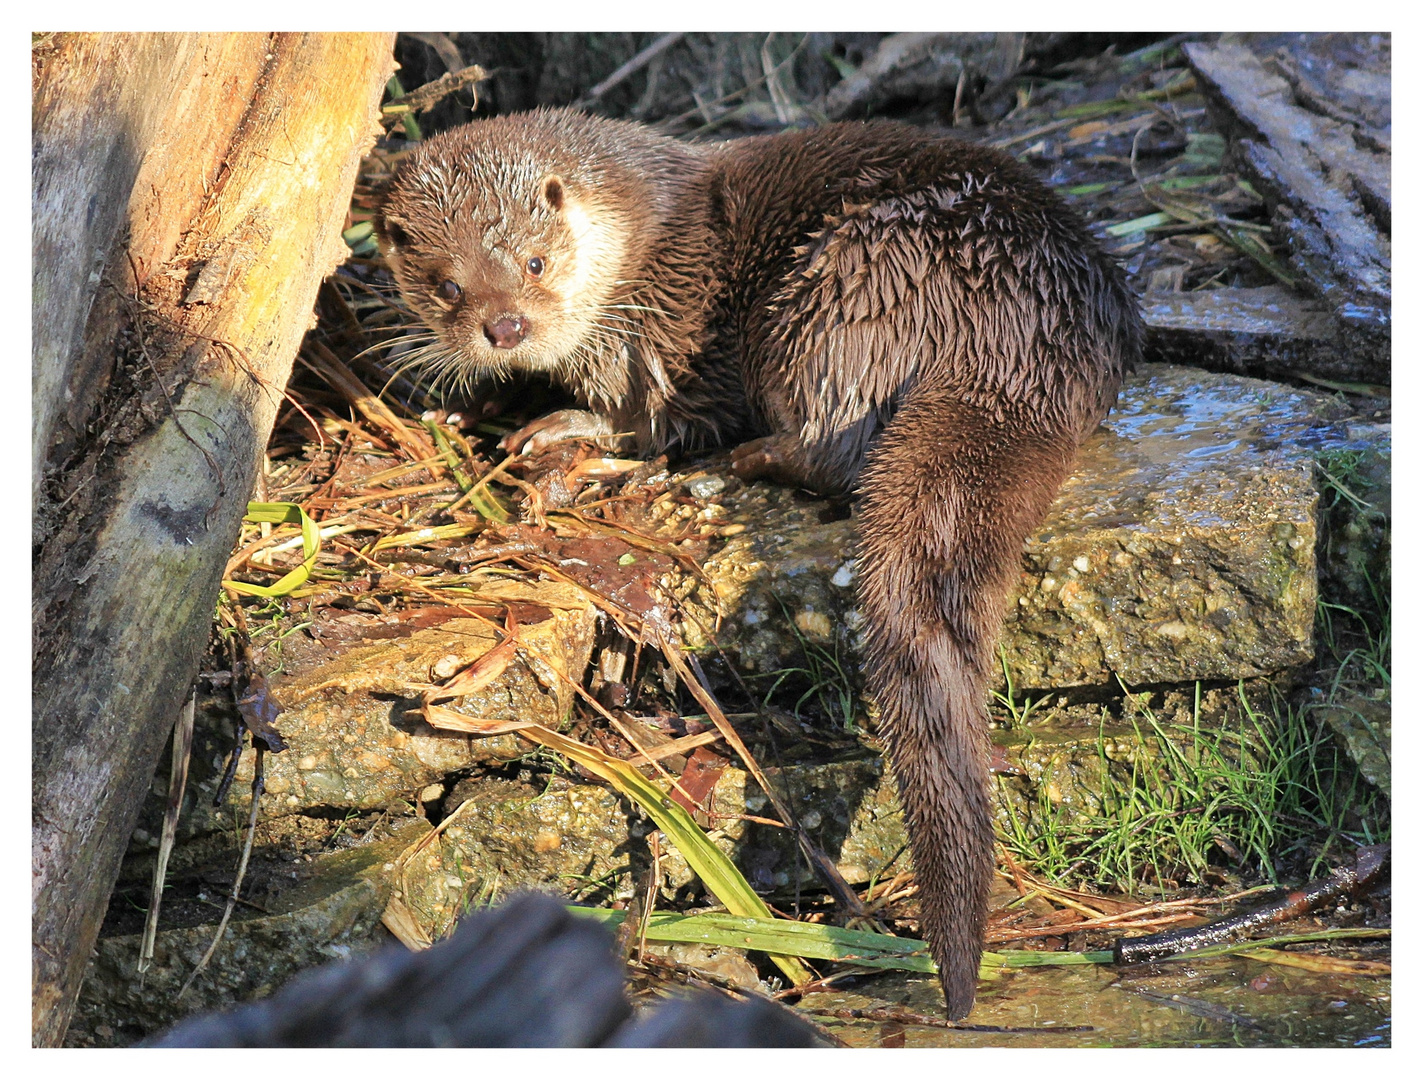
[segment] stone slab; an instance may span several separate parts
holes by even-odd
[[[1096,687],[1253,678],[1310,661],[1316,584],[1314,453],[1332,437],[1328,397],[1263,381],[1162,364],[1146,364],[1124,384],[1118,405],[1089,442],[1041,528],[1028,538],[1001,643],[1015,689]],[[727,488],[725,521],[746,526],[706,563],[726,616],[715,638],[751,674],[804,666],[807,645],[857,671],[860,619],[854,605],[855,523],[831,504],[784,488],[757,484]],[[709,648],[711,637],[692,624],[686,631],[690,645]]]

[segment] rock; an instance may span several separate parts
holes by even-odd
[[[521,888],[553,886],[582,902],[604,904],[634,896],[633,869],[651,864],[646,837],[655,826],[628,802],[606,787],[555,777],[540,788],[489,777],[470,779],[461,790],[463,806],[426,850],[401,868],[398,892],[428,936],[437,937],[475,896]],[[780,784],[791,806],[850,881],[860,883],[879,871],[905,846],[906,837],[893,786],[881,758],[867,755],[836,763],[766,770],[773,784]],[[788,832],[739,820],[743,815],[766,815],[768,802],[752,778],[738,767],[724,768],[711,795],[713,842],[730,855],[755,888],[768,892],[813,880]],[[661,890],[669,903],[697,880],[681,854],[665,841],[660,847]]]
[[[1311,657],[1316,588],[1314,455],[1308,444],[1325,440],[1332,405],[1327,397],[1266,382],[1149,363],[1125,383],[1118,405],[1086,447],[1043,526],[1029,538],[1001,642],[1015,689],[1114,687],[1118,677],[1130,684],[1249,678],[1306,663]],[[716,640],[750,673],[768,673],[804,665],[807,643],[848,671],[857,671],[853,519],[825,520],[831,505],[786,489],[757,484],[726,496],[726,520],[746,526],[706,563],[726,614]],[[693,625],[687,633],[689,646],[708,648],[710,639]]]
[[[648,942],[645,951],[651,955],[663,957],[678,965],[710,976],[722,982],[746,990],[760,990],[761,982],[756,967],[748,959],[745,951],[700,943],[658,943]]]
[[[1345,689],[1335,690],[1333,703],[1313,707],[1327,722],[1345,751],[1364,777],[1391,798],[1391,704],[1386,700],[1369,700]]]
[[[647,850],[641,839],[653,827],[611,788],[555,776],[538,786],[486,775],[460,783],[446,802],[449,813],[437,842],[402,869],[400,895],[431,938],[449,927],[475,896],[502,895],[520,886],[555,886],[573,898],[624,899],[631,897],[630,845]],[[689,870],[681,883],[692,880]]]
[[[1043,526],[1025,547],[1024,572],[1002,642],[1015,687],[1040,689],[1113,684],[1117,678],[1131,685],[1254,678],[1310,661],[1316,589],[1313,456],[1303,441],[1330,407],[1326,397],[1270,383],[1145,364],[1128,385],[1101,432],[1089,441]]]
[[[318,643],[282,653],[283,676],[272,687],[284,710],[277,724],[291,749],[265,757],[266,802],[273,814],[326,806],[377,810],[461,769],[516,760],[530,748],[512,734],[478,739],[433,729],[418,716],[421,692],[487,653],[502,637],[486,621],[453,617],[433,626],[371,644],[345,644],[329,650]],[[551,668],[580,679],[591,656],[596,612],[584,593],[569,586],[549,582],[503,583],[480,591],[483,599],[498,597],[546,609],[549,617],[520,625],[519,634],[528,647],[485,689],[444,705],[466,715],[489,720],[531,720],[557,729],[571,707],[574,691]],[[184,828],[195,833],[219,827],[229,811],[215,812],[206,798],[196,802]],[[243,812],[253,769],[253,754],[244,755],[229,802]]]
[[[125,1045],[191,1014],[271,994],[301,970],[331,961],[366,954],[377,946],[380,921],[392,890],[394,860],[430,828],[425,822],[411,821],[388,840],[321,856],[305,867],[300,883],[267,904],[267,913],[249,918],[252,909],[239,905],[217,951],[182,999],[177,994],[212,942],[222,899],[211,909],[214,923],[162,931],[156,936],[153,965],[142,977],[135,971],[142,934],[100,937],[90,961],[65,1045]]]

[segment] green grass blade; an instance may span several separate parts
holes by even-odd
[[[724,853],[714,845],[685,809],[670,799],[664,791],[631,766],[548,729],[536,726],[524,729],[521,733],[561,753],[607,781],[638,804],[654,821],[710,891],[733,913],[787,926],[800,925],[774,918],[770,910]],[[792,956],[767,949],[773,961],[797,985],[811,980],[815,977]]]
[[[936,968],[923,941],[827,925],[715,913],[688,916],[656,912],[647,919],[646,938],[651,941],[697,943],[791,955],[843,963],[873,969],[936,973]],[[1111,963],[1111,951],[1073,953],[1012,950],[982,953],[980,971],[986,974],[997,969]],[[626,912],[570,906],[569,911],[614,927],[623,921]]]
[[[1150,214],[1113,225],[1108,227],[1104,230],[1107,236],[1120,237],[1175,223],[1175,218],[1170,214],[1163,212],[1155,212]]]
[[[868,968],[902,970],[931,973],[936,970],[923,941],[842,928],[766,917],[749,917],[726,914],[679,915],[655,912],[647,921],[647,939],[655,941],[700,943],[854,964]],[[625,912],[571,906],[569,910],[613,927],[623,920]]]
[[[233,580],[222,581],[224,587],[240,594],[273,598],[287,595],[307,581],[320,549],[320,529],[300,505],[289,503],[271,503],[249,502],[245,519],[250,522],[280,524],[285,523],[298,524],[301,530],[304,559],[302,563],[270,586],[261,586]]]

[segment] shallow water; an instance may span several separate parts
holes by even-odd
[[[1234,956],[1118,968],[1107,966],[1048,967],[1007,970],[990,982],[981,982],[976,1006],[964,1023],[1013,1031],[954,1030],[881,1019],[844,1019],[825,1014],[839,1010],[893,1010],[933,1017],[942,1015],[942,997],[934,979],[897,973],[865,979],[853,989],[809,994],[799,1003],[818,1023],[853,1047],[1385,1047],[1391,1045],[1391,979],[1316,973]]]

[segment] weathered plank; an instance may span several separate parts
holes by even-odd
[[[1360,136],[1356,124],[1302,107],[1286,77],[1271,70],[1245,45],[1237,43],[1195,44],[1183,46],[1205,92],[1218,126],[1234,140],[1237,159],[1265,198],[1289,244],[1291,264],[1305,276],[1311,289],[1329,306],[1339,324],[1348,376],[1376,383],[1389,382],[1391,309],[1391,224],[1390,154]]]
[[[1344,350],[1333,314],[1321,302],[1297,295],[1277,285],[1258,288],[1228,288],[1176,293],[1146,293],[1139,302],[1148,331],[1146,352],[1149,359],[1188,365],[1214,371],[1255,376],[1281,376],[1302,372],[1339,380],[1352,378],[1355,371]]]

